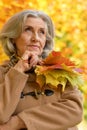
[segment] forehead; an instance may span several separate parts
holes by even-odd
[[[46,23],[47,22],[43,21],[44,20],[38,17],[28,17],[25,22],[24,25],[25,26],[30,26],[37,27],[46,28]]]

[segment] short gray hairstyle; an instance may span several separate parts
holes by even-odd
[[[52,51],[54,44],[54,39],[53,41],[54,35],[54,28],[53,23],[51,19],[48,15],[41,11],[35,10],[24,10],[22,11],[18,13],[17,13],[10,18],[4,25],[0,33],[0,39],[3,47],[6,54],[10,57],[16,53],[16,50],[12,42],[12,40],[19,37],[22,32],[22,31],[24,24],[24,23],[29,16],[35,17],[39,17],[47,24],[47,28],[48,32],[46,38],[46,44],[43,50],[42,56],[43,58],[47,56],[48,55],[50,51]]]

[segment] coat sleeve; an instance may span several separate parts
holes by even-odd
[[[83,100],[81,92],[76,88],[74,86],[73,88],[68,85],[67,84],[65,91],[61,94],[61,98],[57,101],[50,103],[45,104],[40,106],[37,106],[37,107],[25,110],[17,115],[25,122],[26,126],[28,129],[29,130],[60,130],[66,129],[74,126],[81,122],[83,115],[83,103],[82,98]]]
[[[20,99],[20,94],[22,91],[24,87],[28,77],[26,74],[23,74],[19,72],[13,68],[11,68],[5,75],[3,72],[2,67],[0,67],[0,124],[3,124],[8,121],[13,112],[14,112],[17,105]]]

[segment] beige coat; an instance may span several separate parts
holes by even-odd
[[[77,128],[75,127],[82,119],[83,108],[82,103],[82,95],[80,91],[75,87],[70,86],[70,85],[68,82],[64,92],[61,91],[61,87],[57,87],[59,88],[57,90],[53,90],[54,92],[54,94],[50,96],[47,96],[43,94],[38,96],[40,97],[37,100],[35,97],[31,96],[25,96],[24,98],[20,98],[21,92],[23,91],[24,93],[29,92],[35,91],[36,88],[36,90],[40,90],[40,89],[38,85],[35,81],[35,74],[33,73],[27,73],[29,74],[22,73],[14,69],[14,67],[10,68],[7,72],[7,67],[5,67],[1,66],[0,69],[0,124],[3,124],[9,120],[10,116],[16,115],[20,117],[24,122],[26,124],[27,130],[77,130]],[[44,90],[45,89],[47,88],[52,89],[48,86],[45,86]]]

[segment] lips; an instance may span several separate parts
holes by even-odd
[[[41,48],[37,45],[29,45],[26,47],[30,50],[33,50],[31,49],[36,50],[40,49]]]

